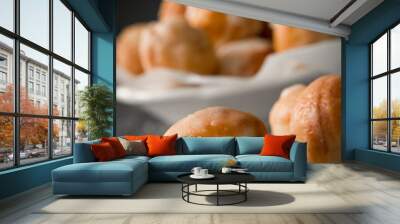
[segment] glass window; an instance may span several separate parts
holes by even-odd
[[[68,83],[72,84],[72,76],[71,74],[72,70],[71,66],[65,64],[55,59],[53,61],[53,80],[54,78],[53,85],[53,89],[55,94],[53,94],[53,102],[58,104],[57,105],[53,105],[53,114],[55,115],[59,115],[65,117],[72,117],[72,93],[71,89],[65,89],[64,87],[64,83]],[[60,94],[61,94],[61,99],[63,103],[66,101],[68,103],[62,104],[62,106],[58,100],[59,95]],[[63,106],[67,107],[63,114],[60,108]],[[64,99],[65,95],[67,99]],[[60,93],[58,91],[60,89]]]
[[[41,93],[43,97],[44,96],[45,98],[46,94],[46,86],[44,86],[42,85]]]
[[[391,151],[396,153],[400,153],[400,120],[392,120],[391,123]]]
[[[36,84],[36,95],[40,95],[40,84]],[[33,97],[32,95],[31,97]]]
[[[45,48],[49,48],[49,4],[49,0],[34,0],[36,1],[28,0],[20,0],[20,32],[22,36],[31,41]]]
[[[44,93],[40,85],[37,81],[36,86],[35,94],[29,96],[29,91],[26,90],[26,76],[25,71],[27,60],[31,66],[35,67],[37,76],[36,78],[40,83],[41,77],[41,71],[43,71],[45,76],[46,81],[44,82],[47,87],[48,83],[47,75],[48,73],[48,56],[22,44],[21,45],[21,55],[20,64],[21,68],[20,77],[21,82],[20,93],[20,107],[21,113],[28,114],[37,114],[44,115],[48,114],[48,99],[47,88],[44,89]],[[34,105],[30,103],[29,99],[40,99],[41,103],[37,105]],[[21,56],[24,55],[24,57]]]
[[[34,86],[33,82],[29,81],[31,82],[28,82],[28,90],[29,94],[33,94],[34,92]]]
[[[400,76],[400,72],[398,72],[391,75],[391,117],[396,118],[400,118]]]
[[[72,35],[72,12],[59,0],[53,0],[53,48],[54,52],[67,59],[71,61]]]
[[[379,150],[382,151],[387,151],[387,127],[387,121],[373,121],[372,124],[372,131],[373,149]]]
[[[33,81],[34,77],[34,73],[33,68],[32,66],[29,66],[29,70],[28,71],[29,75],[29,79],[32,79]]]
[[[370,79],[371,83],[371,103],[372,107],[371,114],[371,148],[376,150],[387,151],[393,153],[400,153],[400,72],[397,70],[400,65],[400,25],[396,25],[393,29],[389,30],[374,42],[370,45],[371,61],[371,67],[372,67]],[[390,45],[387,44],[388,40],[390,41]],[[389,61],[390,66],[387,65]]]
[[[74,139],[87,139],[85,130],[82,125],[76,128],[78,119],[74,117],[74,99],[78,101],[75,103],[79,106],[79,97],[73,94],[78,94],[89,84],[90,72],[90,33],[78,19],[76,14],[68,5],[68,1],[58,0],[0,0],[0,113],[0,170],[11,168],[59,157],[72,155]],[[19,100],[14,99],[16,77],[19,82]],[[19,51],[15,52],[14,42],[19,43]],[[19,13],[15,13],[15,1],[19,6]],[[17,64],[19,68],[19,74],[15,73],[14,69]],[[57,60],[54,55],[61,56],[63,60]],[[15,121],[19,121],[19,126],[13,127]],[[14,59],[15,55],[20,59],[17,63]],[[78,106],[76,116],[80,115],[80,110]],[[76,79],[72,78],[75,71]],[[19,30],[18,35],[14,30]],[[53,110],[48,110],[51,105]],[[14,135],[13,130],[18,130]],[[14,24],[14,20],[20,22]],[[14,108],[20,108],[16,112]],[[71,46],[74,41],[75,47]],[[14,156],[21,159],[15,159]],[[51,129],[51,133],[47,132]]]
[[[372,84],[373,86],[372,92],[373,100],[372,98],[373,104],[373,109],[372,107],[373,113],[373,118],[386,118],[387,116],[387,78],[386,76],[375,79],[374,79]]]
[[[13,141],[13,136],[14,138],[13,131],[13,117],[9,116],[0,116],[0,166],[0,170],[3,169],[11,167],[14,165]]]
[[[89,69],[89,33],[79,20],[75,17],[75,63],[86,69]]]
[[[19,151],[20,157],[20,163],[25,164],[34,163],[40,161],[49,159],[48,144],[48,119],[39,118],[21,117],[20,120],[20,153]]]
[[[11,31],[15,30],[14,29],[14,0],[1,0],[0,3],[0,26]]]
[[[6,86],[7,82],[7,73],[3,71],[0,70],[0,85]]]
[[[89,86],[89,75],[77,69],[75,71],[75,117],[80,117],[81,109],[79,105],[80,105],[80,95],[83,90],[88,86]]]
[[[374,76],[383,73],[387,71],[387,34],[384,34],[383,36],[379,38],[376,42],[373,43],[372,48],[372,53],[373,51],[372,58],[372,71],[373,71],[372,75]]]
[[[56,157],[64,156],[73,154],[72,153],[72,121],[70,120],[63,120],[57,119],[53,121],[53,156]]]
[[[88,131],[86,123],[84,120],[77,120],[79,121],[75,121],[75,142],[83,142],[88,140]]]
[[[391,56],[391,69],[395,69],[400,67],[400,24],[391,30],[391,45],[390,43],[391,50],[390,48]]]
[[[7,68],[8,62],[7,55],[3,54],[0,54],[0,68]]]
[[[14,75],[11,60],[7,60],[13,58],[13,48],[14,50],[13,40],[4,36],[0,34],[0,80],[0,112],[14,112],[14,90],[13,77]]]

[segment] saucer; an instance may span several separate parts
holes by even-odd
[[[191,176],[190,174],[190,178],[197,179],[210,179],[215,177],[215,176],[211,174],[203,175],[196,175],[192,174]]]

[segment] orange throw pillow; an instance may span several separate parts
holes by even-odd
[[[123,146],[120,142],[117,137],[103,137],[101,140],[101,142],[108,142],[112,147],[114,151],[117,158],[125,157],[126,155],[126,151]]]
[[[170,136],[159,136],[151,135],[147,137],[148,155],[148,156],[152,157],[166,155],[175,155],[176,153],[176,146],[177,134]]]
[[[107,142],[103,142],[98,144],[93,144],[91,145],[91,149],[97,161],[103,162],[104,161],[108,161],[116,159],[117,157],[113,148],[111,144]]]
[[[294,135],[281,136],[265,135],[264,138],[264,144],[262,149],[260,153],[260,155],[265,156],[276,156],[283,157],[287,159],[290,159],[290,149],[295,140],[296,136]]]

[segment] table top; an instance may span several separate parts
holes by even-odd
[[[187,173],[187,174],[178,175],[177,180],[183,183],[190,184],[227,184],[246,183],[251,182],[255,180],[255,178],[253,175],[246,173],[229,173],[225,174],[219,173],[214,173],[212,174],[216,177],[209,179],[194,179],[190,177],[191,173]]]

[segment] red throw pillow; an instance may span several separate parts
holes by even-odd
[[[152,157],[164,155],[175,155],[176,153],[176,144],[177,134],[170,136],[159,136],[151,135],[147,137],[148,155]]]
[[[104,161],[108,161],[116,159],[117,157],[113,148],[111,144],[107,142],[103,142],[98,144],[93,144],[91,145],[91,149],[97,161],[103,162]]]
[[[126,155],[126,151],[123,146],[120,142],[117,137],[103,137],[101,140],[101,142],[106,142],[110,143],[114,151],[117,158],[125,157]]]
[[[260,155],[265,156],[278,156],[290,159],[290,149],[292,145],[295,140],[296,136],[294,135],[281,136],[265,135],[264,138],[264,144],[262,149],[260,153]]]

